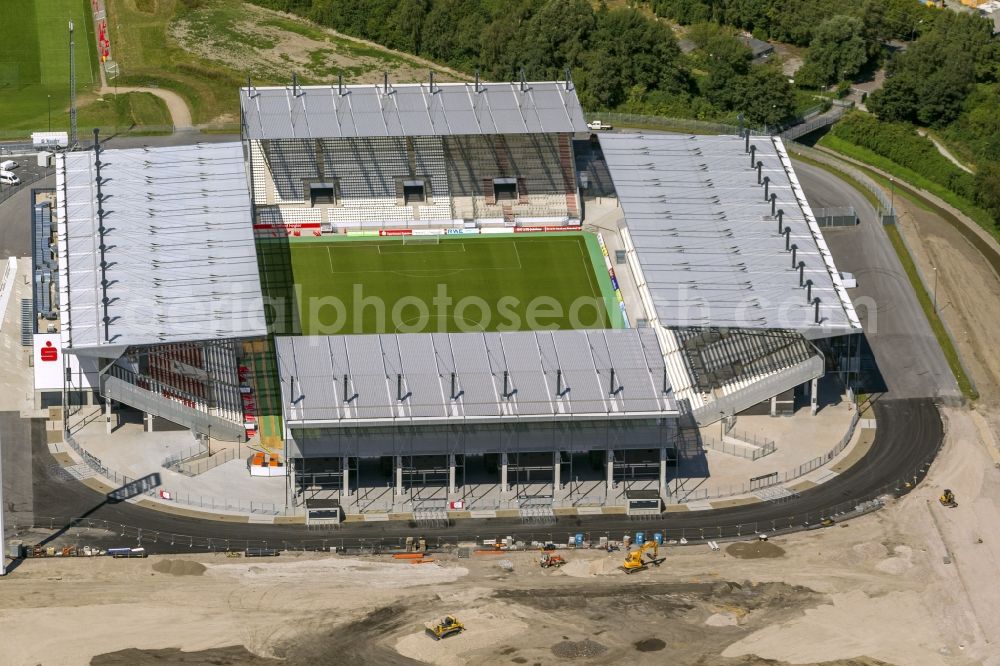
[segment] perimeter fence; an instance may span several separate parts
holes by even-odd
[[[481,543],[510,537],[525,550],[547,543],[562,544],[576,543],[578,534],[583,543],[595,547],[602,537],[610,541],[619,541],[625,535],[641,530],[649,538],[660,533],[665,543],[698,544],[711,540],[734,540],[757,535],[773,535],[820,528],[877,510],[887,501],[907,494],[921,482],[940,449],[940,445],[935,450],[905,470],[893,481],[860,493],[856,497],[813,510],[796,512],[791,498],[761,503],[761,507],[788,504],[789,513],[773,518],[735,523],[722,523],[709,512],[697,512],[705,517],[701,524],[680,526],[672,523],[691,519],[691,513],[664,514],[634,522],[623,519],[620,529],[590,529],[576,517],[556,517],[556,524],[544,531],[519,529],[498,521],[495,529],[481,523],[463,526],[461,521],[449,521],[449,526],[436,529],[411,521],[396,535],[363,536],[336,532],[346,530],[343,525],[322,533],[310,529],[308,538],[297,538],[293,533],[303,526],[247,525],[247,531],[270,529],[290,532],[287,536],[280,534],[257,538],[232,538],[159,531],[96,518],[72,517],[36,517],[32,524],[15,526],[15,534],[25,534],[30,528],[56,531],[64,540],[106,547],[132,545],[145,547],[149,552],[220,552],[271,549],[286,551],[331,551],[354,553],[375,553],[405,550],[407,536],[423,535],[432,550],[467,542]]]

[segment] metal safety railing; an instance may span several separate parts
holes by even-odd
[[[658,533],[667,544],[701,544],[709,540],[726,541],[764,534],[775,535],[819,528],[829,524],[857,517],[880,509],[888,498],[898,498],[908,493],[921,482],[941,447],[905,470],[893,481],[838,503],[805,512],[789,511],[787,515],[776,518],[738,523],[714,522],[711,512],[704,512],[704,524],[681,527],[670,524],[671,514],[643,518],[639,525],[624,519],[619,530],[589,530],[584,526],[579,527],[575,515],[570,526],[562,530],[552,527],[546,530],[514,529],[506,525],[491,530],[488,524],[469,522],[467,529],[459,522],[449,520],[448,535],[424,534],[429,548],[437,550],[447,546],[470,542],[480,543],[497,538],[498,532],[510,537],[520,550],[527,550],[541,543],[576,544],[578,534],[584,544],[596,548],[602,539],[616,541],[640,528],[649,538]],[[258,529],[275,530],[276,526],[247,526],[247,538],[215,537],[154,530],[96,518],[62,517],[37,517],[28,524],[13,525],[13,532],[18,536],[28,536],[28,530],[62,531],[62,541],[144,546],[149,552],[178,552],[182,551],[217,552],[244,551],[257,548],[291,551],[336,551],[351,554],[374,554],[406,549],[406,531],[412,536],[413,528],[400,529],[401,535],[363,537],[358,535],[296,537],[295,533],[301,526],[284,528],[288,536],[274,532],[267,536],[253,537],[249,534]],[[98,538],[86,530],[102,530],[106,535]],[[560,525],[557,515],[553,525]]]
[[[791,469],[766,475],[767,479],[766,483],[761,482],[762,476],[740,484],[732,484],[715,489],[699,488],[694,488],[690,490],[681,489],[674,492],[675,500],[679,503],[684,503],[729,497],[748,494],[763,487],[772,486],[786,483],[797,479],[821,467],[832,460],[844,450],[853,437],[857,425],[861,417],[861,410],[855,407],[848,429],[836,445],[824,454],[809,460]]]
[[[775,452],[776,448],[775,442],[755,435],[737,434],[731,432],[726,434],[726,439],[718,440],[712,437],[704,436],[700,439],[703,447],[730,455],[746,458],[752,460],[757,460]]]
[[[145,491],[141,494],[163,501],[214,511],[271,515],[286,515],[284,506],[272,501],[264,501],[240,498],[219,498],[201,495],[194,495],[189,492],[180,492],[162,485]],[[98,458],[82,447],[71,434],[64,432],[64,440],[82,459],[85,464],[99,476],[109,481],[118,488],[138,480],[134,477],[130,476],[108,467]],[[230,452],[227,461],[235,458],[236,452],[232,449],[225,449]]]

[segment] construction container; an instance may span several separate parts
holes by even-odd
[[[23,542],[19,541],[13,541],[8,544],[7,554],[10,559],[20,559],[25,557],[25,548]]]

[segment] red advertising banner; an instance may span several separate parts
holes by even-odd
[[[540,232],[574,232],[579,231],[579,227],[557,225],[559,226],[522,226],[514,227],[514,233]]]
[[[313,229],[321,229],[321,223],[317,222],[314,223],[308,222],[303,223],[258,223],[253,225],[253,228],[257,230],[290,230]]]
[[[379,229],[379,236],[409,236],[413,234],[412,229]]]

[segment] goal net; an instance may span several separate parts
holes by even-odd
[[[403,236],[403,245],[429,245],[433,244],[435,245],[440,243],[440,235],[429,235],[425,236]]]

